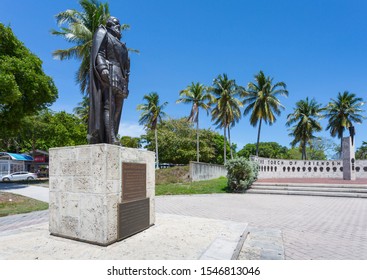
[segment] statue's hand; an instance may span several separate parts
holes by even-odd
[[[109,71],[107,69],[103,69],[105,70],[102,70],[101,75],[102,80],[107,83],[109,82]]]

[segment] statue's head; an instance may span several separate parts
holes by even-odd
[[[120,39],[121,37],[121,27],[119,19],[115,18],[117,17],[110,16],[112,17],[109,17],[106,23],[106,27],[111,31],[112,31],[113,34]]]

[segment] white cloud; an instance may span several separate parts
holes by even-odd
[[[119,128],[119,135],[122,136],[139,137],[144,134],[145,134],[145,131],[144,126],[142,126],[137,123],[121,122]]]

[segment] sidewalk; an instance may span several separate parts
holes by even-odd
[[[240,258],[275,259],[282,257],[292,260],[367,260],[367,200],[359,198],[325,197],[247,194],[212,194],[210,195],[192,195],[160,196],[156,197],[156,210],[157,220],[155,226],[130,238],[106,247],[101,247],[52,236],[48,233],[48,211],[43,211],[0,218],[0,259],[114,259],[200,259],[208,256],[221,259],[229,259],[235,243],[239,244],[243,241],[241,235],[249,231],[243,247],[250,253],[241,252]],[[213,257],[210,252],[220,252],[219,247],[225,250]]]
[[[36,184],[35,185],[31,184],[24,184],[4,183],[0,183],[0,192],[7,192],[21,195],[35,199],[45,202],[49,202],[49,192],[48,183]]]
[[[247,223],[190,217],[158,213],[155,225],[144,231],[124,240],[105,247],[53,236],[48,233],[48,223],[42,223],[26,227],[20,227],[0,232],[0,259],[17,260],[41,259],[46,260],[68,260],[72,259],[87,260],[97,259],[118,260],[162,260],[166,259],[175,260],[183,259],[190,260],[204,259],[211,260],[232,259],[242,235],[246,231]],[[0,227],[1,229],[2,218],[0,218]],[[9,217],[7,222],[11,222]]]

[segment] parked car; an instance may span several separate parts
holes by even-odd
[[[2,178],[2,181],[13,181],[28,180],[32,180],[37,179],[37,174],[24,171],[20,171],[22,172],[15,172],[8,175],[4,175]]]

